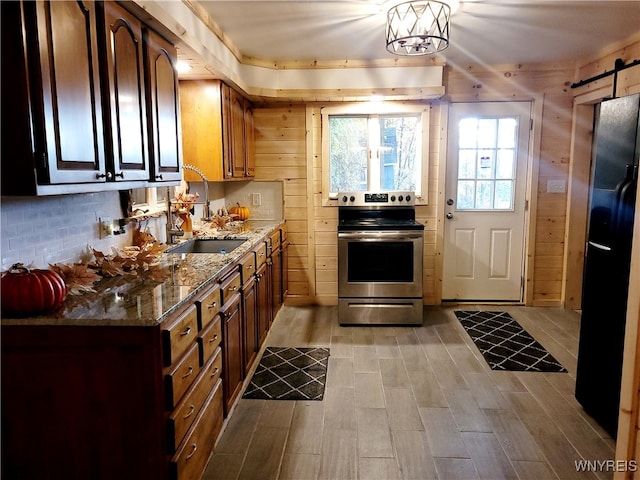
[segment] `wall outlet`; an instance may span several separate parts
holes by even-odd
[[[261,194],[259,193],[252,193],[252,205],[255,206],[260,206],[261,204]]]
[[[113,223],[112,219],[108,217],[99,218],[99,231],[100,235],[99,235],[101,239],[113,234]]]
[[[566,193],[566,184],[564,179],[548,179],[547,182],[547,193]]]

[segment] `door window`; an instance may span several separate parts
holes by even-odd
[[[514,210],[514,195],[516,151],[518,126],[518,117],[465,117],[460,120],[458,126],[458,173],[456,201],[457,210]]]

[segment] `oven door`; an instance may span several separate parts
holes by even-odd
[[[342,298],[422,298],[422,278],[423,244],[424,232],[420,230],[409,230],[405,231],[360,231],[338,232],[338,296]]]

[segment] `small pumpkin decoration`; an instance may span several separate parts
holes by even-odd
[[[250,212],[248,208],[240,205],[238,202],[235,207],[234,205],[229,211],[230,214],[236,217],[237,220],[239,220],[243,221],[249,218],[250,214]]]
[[[65,283],[61,276],[53,270],[30,269],[18,262],[1,275],[1,293],[2,311],[4,315],[28,316],[50,312],[60,307],[66,298],[67,290]]]

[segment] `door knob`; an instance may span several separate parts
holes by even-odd
[[[451,219],[453,218],[453,214],[450,212],[446,214],[446,218],[450,220]]]

